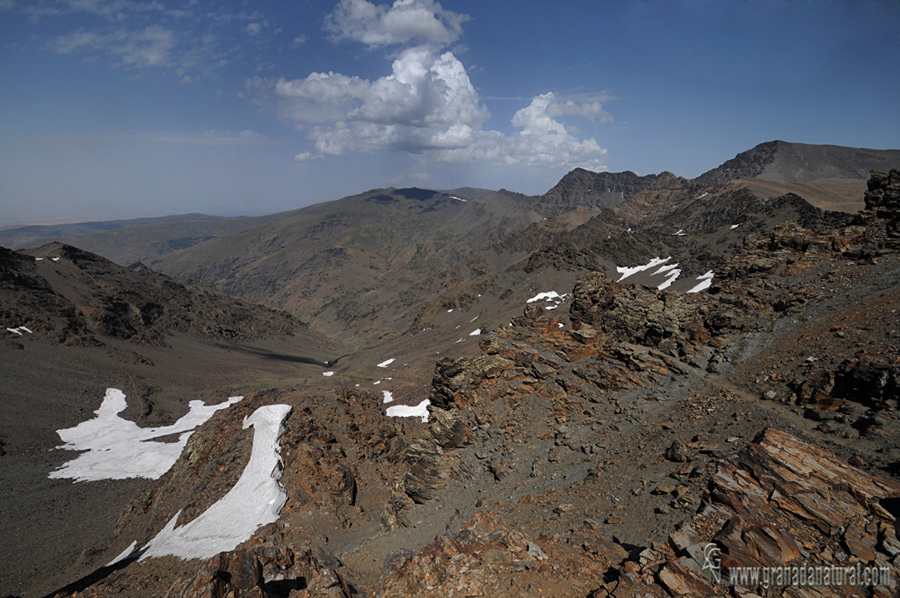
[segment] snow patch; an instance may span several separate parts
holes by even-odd
[[[55,262],[58,262],[60,258],[58,257],[52,257],[51,260]]]
[[[621,275],[617,282],[621,282],[623,280],[640,272],[662,265],[669,261],[672,257],[662,258],[657,257],[652,259],[646,264],[633,267],[616,267],[617,273],[621,274]]]
[[[176,528],[180,510],[143,550],[140,559],[170,555],[186,559],[208,559],[219,553],[232,550],[239,544],[249,539],[258,528],[278,520],[280,511],[287,500],[287,494],[279,481],[283,466],[279,445],[284,423],[291,410],[289,405],[270,405],[259,408],[244,420],[243,428],[254,427],[253,441],[250,460],[236,484],[224,497],[191,522]]]
[[[395,358],[391,358],[387,360],[376,365],[380,368],[385,368],[395,361]]]
[[[28,328],[24,326],[18,326],[20,327],[12,328],[7,328],[7,331],[17,334],[21,336],[23,332],[28,332],[29,334],[33,334],[33,332]]]
[[[696,198],[694,199],[701,199],[707,196],[708,194],[708,192],[703,193],[703,194]]]
[[[563,294],[561,295],[555,291],[544,292],[539,293],[525,302],[530,303],[538,301],[551,301],[555,302],[553,305],[545,306],[545,309],[550,310],[557,308],[565,299],[568,294]]]
[[[711,285],[712,280],[714,276],[714,272],[711,270],[696,278],[700,281],[697,285],[686,291],[688,293],[696,293],[708,289]]]
[[[741,225],[739,224],[734,224],[730,226],[730,230],[733,230],[739,227]]]
[[[562,301],[566,295],[561,295],[554,291],[550,291],[539,293],[525,302],[530,303],[543,300],[557,300]]]
[[[398,405],[390,407],[386,410],[386,415],[390,417],[420,417],[422,422],[427,424],[429,415],[427,407],[431,404],[429,399],[425,399],[416,406]]]
[[[686,236],[686,233],[682,230],[684,229],[680,229],[675,233],[674,232],[673,236]]]
[[[326,377],[330,377],[334,375],[335,372],[331,371],[327,371],[322,373],[322,375]]]
[[[668,274],[668,276],[666,280],[658,286],[658,290],[663,290],[667,288],[673,284],[676,281],[680,275],[682,271],[674,267]],[[677,266],[678,264],[673,265]]]
[[[478,328],[469,334],[469,336],[476,336],[481,335],[482,332],[480,328]]]
[[[56,431],[65,444],[58,449],[88,451],[50,473],[49,478],[69,478],[78,481],[93,481],[107,479],[122,479],[138,477],[157,479],[170,469],[180,455],[194,429],[206,422],[216,412],[240,401],[242,396],[230,397],[226,402],[210,406],[199,400],[190,401],[190,411],[172,425],[153,428],[144,428],[117,415],[127,407],[125,395],[120,389],[108,388],[100,408],[95,411],[96,417],[81,423],[74,427]],[[180,433],[178,442],[154,442],[152,439]]]
[[[43,261],[44,258],[40,257],[36,257],[35,260],[38,261]]]
[[[383,404],[386,404],[392,402],[393,400],[392,392],[390,391],[384,390],[386,391],[382,391],[383,397]]]
[[[454,196],[448,196],[452,199],[462,202],[466,202],[469,200]]]

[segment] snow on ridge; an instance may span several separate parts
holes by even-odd
[[[140,560],[170,555],[185,559],[208,559],[219,553],[232,550],[239,544],[249,539],[258,528],[278,520],[280,512],[287,500],[287,494],[279,481],[283,467],[279,444],[285,421],[291,410],[291,406],[280,404],[260,407],[244,420],[243,429],[254,426],[253,441],[250,459],[241,476],[229,492],[194,520],[182,526],[176,527],[181,511],[176,514],[159,533],[141,551]]]
[[[380,368],[385,368],[395,361],[395,358],[391,358],[387,360],[376,365]]]
[[[711,270],[696,278],[700,281],[697,285],[686,291],[688,293],[696,293],[707,289],[711,286],[712,280],[714,276],[714,272]]]
[[[405,405],[397,405],[390,407],[386,410],[386,415],[389,417],[420,417],[423,424],[424,423],[428,423],[429,413],[427,408],[430,404],[430,399],[425,399],[417,405],[413,406]]]
[[[126,396],[120,389],[108,388],[101,406],[95,411],[96,417],[71,428],[58,430],[57,433],[65,443],[58,449],[87,451],[48,474],[50,478],[69,478],[78,481],[93,481],[107,479],[122,479],[140,477],[156,479],[168,471],[180,455],[194,429],[206,422],[216,412],[240,401],[243,396],[235,396],[217,405],[205,405],[203,401],[194,400],[189,403],[190,411],[172,425],[153,428],[142,428],[134,422],[122,418],[117,415],[127,407]],[[180,433],[178,442],[156,442],[152,439]]]
[[[663,264],[669,261],[672,257],[662,258],[657,257],[652,259],[646,264],[633,267],[616,267],[617,272],[621,275],[617,282],[620,282],[625,279],[636,274]]]

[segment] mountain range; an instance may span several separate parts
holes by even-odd
[[[618,596],[709,595],[716,590],[694,564],[704,542],[717,542],[725,564],[789,564],[817,554],[834,563],[878,563],[899,574],[895,497],[899,496],[900,369],[895,312],[900,301],[900,152],[778,142],[763,143],[690,181],[672,174],[570,172],[541,197],[506,190],[387,188],[262,218],[179,217],[157,222],[0,231],[0,287],[4,389],[0,453],[4,537],[11,539],[0,555],[0,595],[425,596],[511,595]],[[204,401],[222,407],[197,426],[173,466],[159,478],[75,482],[50,476],[72,456],[58,449],[65,431],[102,414],[108,389],[122,390],[128,404],[119,417],[146,429],[174,429]],[[263,406],[285,405],[278,452],[285,502],[272,522],[213,558],[142,557],[160,536],[208,519],[256,460],[257,442],[245,427]],[[820,468],[814,476],[803,470],[813,459]]]

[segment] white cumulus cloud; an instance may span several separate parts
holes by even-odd
[[[444,9],[440,4],[431,0],[396,0],[391,6],[374,4],[365,0],[341,0],[333,12],[327,17],[325,26],[335,41],[348,40],[357,41],[373,47],[412,42],[437,44],[443,46],[455,41],[462,35],[462,23],[468,20],[468,16]]]
[[[559,96],[549,93],[535,97],[511,119],[511,134],[483,128],[491,116],[473,85],[463,63],[451,52],[440,48],[458,39],[467,16],[445,10],[434,0],[397,0],[392,4],[375,5],[367,0],[341,0],[324,25],[334,41],[349,40],[375,47],[400,44],[408,46],[393,55],[390,74],[372,80],[334,72],[314,72],[301,79],[252,79],[247,82],[248,91],[308,135],[313,147],[294,156],[299,161],[357,151],[391,151],[425,155],[438,160],[452,162],[483,162],[509,165],[602,168],[606,152],[593,138],[579,139],[559,119],[570,115],[608,123],[611,117],[602,104],[610,97],[604,93]]]

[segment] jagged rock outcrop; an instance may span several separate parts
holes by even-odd
[[[668,542],[644,550],[636,562],[627,562],[620,570],[618,586],[610,584],[607,595],[623,598],[642,595],[648,584],[656,584],[670,596],[717,595],[728,587],[729,576],[734,575],[735,585],[746,589],[738,595],[801,596],[821,595],[787,581],[779,583],[769,579],[770,588],[741,577],[743,567],[819,566],[857,569],[855,565],[878,568],[883,578],[900,576],[900,547],[895,530],[899,513],[893,500],[900,492],[900,483],[865,472],[838,459],[824,449],[772,428],[768,430],[753,444],[731,458],[718,462],[700,508],[692,520],[668,536]],[[718,580],[703,568],[709,544],[715,545],[721,556]],[[859,588],[836,583],[821,589],[829,596],[857,595]],[[884,583],[865,589],[873,596],[888,598],[896,589]]]

